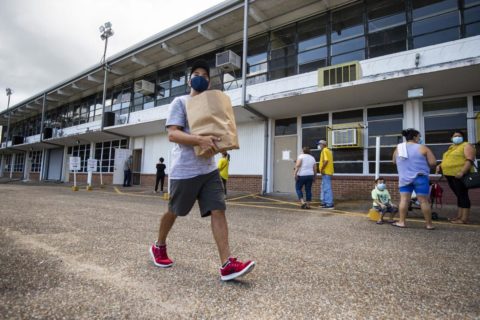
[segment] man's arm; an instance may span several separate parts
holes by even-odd
[[[214,136],[203,136],[190,134],[183,131],[181,127],[172,125],[167,128],[169,141],[175,143],[193,146],[200,146],[204,150],[209,150],[209,156],[213,156],[217,147],[215,142],[221,139]]]
[[[425,152],[424,150],[427,160],[427,161],[430,167],[435,167],[437,163],[436,160],[436,158],[430,148],[426,147],[427,146],[422,146],[422,148],[424,148]]]
[[[302,161],[302,159],[300,158],[298,159],[297,159],[294,171],[294,177],[297,178],[297,174],[299,169],[300,169]]]

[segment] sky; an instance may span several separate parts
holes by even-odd
[[[11,88],[13,92],[10,102],[10,107],[100,62],[105,44],[100,38],[99,26],[110,20],[115,34],[109,38],[107,56],[111,56],[147,38],[187,19],[224,1],[221,0],[48,0],[0,0],[0,112],[7,108],[6,88]]]

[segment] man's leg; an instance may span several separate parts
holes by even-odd
[[[164,185],[165,176],[162,176],[160,182],[161,180],[161,190],[163,193]]]
[[[331,176],[329,175],[325,175],[325,191],[324,200],[325,204],[329,206],[333,206],[333,193],[331,183]]]
[[[158,238],[157,244],[160,245],[165,245],[167,236],[175,222],[176,218],[175,214],[169,211],[167,211],[162,217],[160,223]]]
[[[157,192],[158,190],[159,180],[160,182],[160,177],[158,174],[156,177],[156,181],[154,191]]]
[[[228,227],[226,218],[225,211],[221,210],[211,210],[211,225],[212,231],[218,250],[222,266],[226,262],[231,255],[228,238]]]

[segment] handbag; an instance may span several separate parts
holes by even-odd
[[[480,174],[478,171],[478,167],[473,163],[472,163],[475,168],[476,168],[476,172],[471,172],[466,174],[462,179],[463,182],[466,188],[469,189],[480,188]]]

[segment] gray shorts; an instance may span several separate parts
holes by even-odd
[[[219,174],[218,170],[214,170],[213,172],[188,179],[174,179],[170,180],[170,191],[169,210],[177,216],[186,216],[191,210],[194,205],[196,200],[198,200],[201,216],[206,217],[210,215],[212,210],[226,210],[223,186]]]

